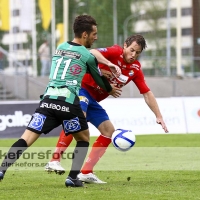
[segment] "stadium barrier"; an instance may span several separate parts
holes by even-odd
[[[100,102],[100,103],[107,112],[116,129],[119,128],[124,129],[128,129],[132,130],[134,134],[138,135],[143,134],[165,134],[161,126],[156,123],[156,119],[153,113],[146,104],[143,98],[119,98],[117,99],[109,98]],[[157,98],[158,103],[164,119],[167,126],[170,134],[200,133],[200,97],[174,97],[170,98]],[[17,138],[21,136],[25,129],[27,124],[39,103],[38,101],[0,101],[0,138]],[[93,125],[89,123],[90,132],[91,136],[98,136],[99,132]],[[46,136],[58,136],[60,132],[62,127],[60,126],[51,132]]]

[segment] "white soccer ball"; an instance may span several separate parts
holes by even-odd
[[[115,130],[115,131],[112,136],[112,143],[115,148],[121,151],[127,151],[132,147],[135,145],[136,139],[135,134],[130,130],[119,129]]]

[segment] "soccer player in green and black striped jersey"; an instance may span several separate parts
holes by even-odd
[[[89,132],[87,122],[80,106],[78,95],[82,79],[85,73],[90,73],[98,85],[112,95],[116,92],[111,86],[105,77],[100,75],[96,58],[86,49],[90,47],[97,38],[97,24],[94,18],[88,15],[81,15],[75,18],[73,28],[75,36],[73,41],[64,43],[59,45],[52,59],[51,72],[50,70],[49,82],[43,95],[39,105],[32,117],[25,131],[22,135],[20,139],[13,144],[2,163],[0,169],[0,180],[3,179],[7,169],[20,157],[23,152],[37,140],[42,133],[46,134],[61,124],[66,134],[73,134],[73,136],[77,142],[74,152],[74,156],[71,169],[68,176],[65,181],[65,186],[78,187],[83,186],[83,183],[77,178],[77,174],[79,173],[88,150],[89,142]],[[118,75],[121,73],[118,67],[110,62],[106,58],[100,61],[107,65]]]
[[[86,72],[91,74],[100,87],[103,87],[107,91],[111,91],[112,89],[104,77],[99,74],[100,71],[97,66],[97,61],[95,57],[87,50],[85,46],[72,42],[66,42],[60,45],[59,45],[53,57],[52,62],[50,74],[50,80],[43,98],[55,99],[59,99],[73,104],[77,99],[81,85],[82,79]]]

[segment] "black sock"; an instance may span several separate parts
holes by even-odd
[[[78,141],[75,148],[74,152],[74,156],[71,169],[69,173],[69,175],[72,179],[76,179],[78,174],[79,174],[82,167],[84,161],[87,154],[88,149],[89,145],[89,142],[83,141]]]
[[[18,159],[27,148],[27,144],[25,140],[24,139],[20,139],[14,143],[9,150],[3,161],[1,165],[0,170],[1,171],[5,174],[6,170]]]

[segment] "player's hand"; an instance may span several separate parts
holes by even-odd
[[[111,95],[116,98],[119,97],[120,97],[122,91],[121,88],[119,88],[115,87],[115,84],[111,84],[112,88],[112,91],[108,93],[110,94],[108,95]]]
[[[100,69],[103,76],[104,75],[107,79],[108,77],[108,79],[112,77],[112,72],[109,71],[104,69]]]
[[[157,117],[156,122],[161,125],[165,132],[166,133],[168,133],[169,132],[166,125],[165,124],[165,123],[162,118],[158,118]]]
[[[108,64],[108,68],[109,66],[112,72],[113,72],[116,77],[119,77],[121,74],[121,69],[116,65],[111,62],[109,62]]]

